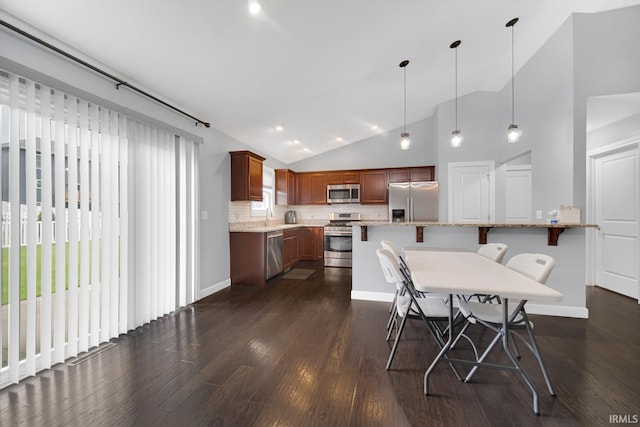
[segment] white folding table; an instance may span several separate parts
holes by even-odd
[[[501,264],[495,262],[473,252],[442,250],[429,250],[405,248],[404,251],[407,264],[416,290],[424,292],[448,293],[452,302],[455,295],[470,295],[479,294],[500,296],[503,301],[502,345],[513,365],[498,365],[463,359],[455,359],[447,355],[453,341],[453,304],[449,304],[449,338],[425,373],[424,380],[424,393],[429,394],[428,378],[439,362],[462,363],[477,366],[484,366],[518,372],[532,392],[534,413],[539,414],[538,393],[528,376],[509,348],[508,335],[509,320],[508,299],[521,300],[521,304],[525,304],[527,300],[546,301],[559,301],[564,297],[561,293]]]

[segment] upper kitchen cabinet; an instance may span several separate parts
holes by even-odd
[[[360,181],[360,171],[331,171],[326,173],[327,181],[327,185],[346,184],[358,184]]]
[[[368,171],[362,171],[360,174],[360,202],[363,204],[386,204],[388,199],[387,184],[387,172],[384,170],[372,170]]]
[[[276,189],[276,199],[275,201],[276,205],[296,205],[296,174],[292,171],[288,169],[275,169]]]
[[[326,204],[327,186],[326,173],[320,173],[315,172],[311,173],[298,173],[296,176],[296,201],[298,205],[309,204]]]
[[[431,181],[435,180],[435,166],[424,166],[426,167],[403,168],[398,168],[388,169],[388,174],[389,182],[408,182]]]
[[[231,201],[262,201],[263,197],[263,161],[266,159],[249,151],[236,151],[230,152],[231,158]]]

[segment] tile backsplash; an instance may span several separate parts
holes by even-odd
[[[328,220],[331,212],[344,213],[348,212],[361,214],[362,220],[373,221],[388,221],[388,205],[382,205],[340,204],[335,205],[294,205],[288,206],[276,205],[273,214],[272,220],[284,222],[284,216],[286,211],[295,209],[298,223],[302,223],[306,221]],[[240,201],[229,202],[229,223],[256,221],[264,218],[251,216],[251,202]]]

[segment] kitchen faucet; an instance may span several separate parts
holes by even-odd
[[[266,211],[265,222],[265,226],[268,226],[269,217],[270,217],[274,216],[269,207],[267,207],[265,213]]]

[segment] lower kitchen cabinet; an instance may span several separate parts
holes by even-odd
[[[303,227],[301,233],[302,250],[301,259],[310,260],[323,260],[324,256],[324,231],[323,227]]]
[[[300,260],[301,255],[301,251],[300,249],[301,245],[301,241],[300,232],[301,228],[285,229],[284,231],[283,252],[283,260],[284,270],[287,271]]]
[[[258,232],[230,232],[230,277],[232,286],[241,286],[262,287],[266,286],[266,233]]]

